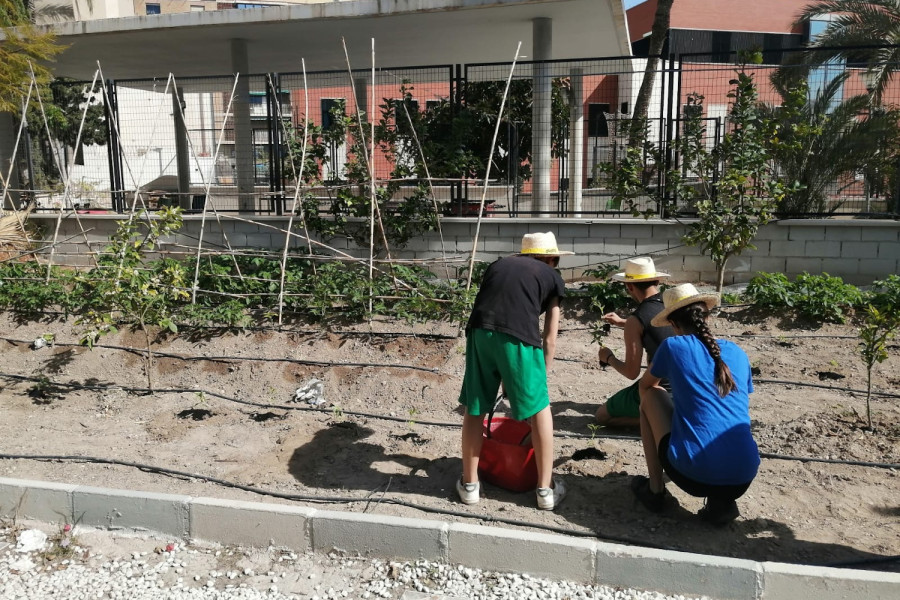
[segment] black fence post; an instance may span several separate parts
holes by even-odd
[[[106,81],[107,94],[106,110],[107,132],[107,148],[110,178],[110,191],[111,207],[113,211],[121,213],[125,211],[124,183],[122,172],[122,163],[121,150],[118,133],[116,129],[119,117],[116,82],[110,79]]]

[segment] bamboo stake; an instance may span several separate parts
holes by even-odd
[[[203,232],[205,227],[207,211],[207,206],[209,203],[211,181],[206,184],[204,203],[202,213],[200,234],[197,247],[197,254],[194,277],[192,288],[196,289],[198,285],[200,260],[203,240]],[[224,139],[225,127],[230,116],[237,85],[240,77],[240,73],[236,73],[232,91],[217,142],[216,151],[216,158],[220,151],[221,145]],[[193,292],[191,298],[191,305],[195,304],[196,300],[196,292]],[[224,233],[224,228],[221,227],[221,219],[216,211],[216,218]],[[226,237],[226,245],[231,249]],[[235,258],[234,262],[237,267],[237,262]],[[240,275],[240,270],[238,267],[238,272]]]
[[[309,98],[305,66],[305,60],[301,59],[304,89],[304,111],[303,140],[300,167],[300,176],[296,176],[296,170],[293,166],[293,159],[291,155],[291,162],[296,181],[295,192],[287,227],[284,249],[281,261],[278,306],[278,324],[282,325],[283,309],[284,285],[286,274],[286,263],[291,240],[289,233],[292,229],[294,216],[296,211],[297,203],[303,181],[307,148],[308,132]],[[305,216],[302,215],[304,231],[307,237],[309,236],[306,226]],[[283,122],[280,116],[280,101],[276,99],[279,109],[279,122]],[[308,245],[309,254],[312,255],[311,245]]]
[[[3,183],[4,186],[2,198],[0,202],[0,211],[4,208],[8,197],[13,170],[15,167],[15,159],[21,139],[24,128],[27,121],[26,115],[32,92],[35,85],[34,80],[29,82],[29,86],[25,101],[23,105],[23,116],[20,122],[15,144],[13,148],[12,159],[10,163],[9,171]],[[13,214],[15,215],[18,223],[25,236],[26,242],[30,243],[31,241],[25,229],[24,222],[21,218],[19,212],[10,199],[10,203]]]
[[[467,290],[471,289],[471,284],[478,240],[480,232],[489,180],[490,171],[493,160],[493,153],[496,144],[503,112],[514,72],[521,47],[521,40],[518,45],[506,84],[500,107],[487,162],[484,185],[478,216],[467,278]]]
[[[425,171],[428,186],[435,212],[435,218],[437,225],[441,247],[441,252],[442,258],[446,258],[445,244],[440,219],[440,213],[425,155],[419,139],[413,122],[405,102],[402,102],[403,108],[408,121]],[[450,279],[449,268],[445,265],[445,275],[448,280]]]
[[[131,179],[132,183],[135,187],[134,197],[131,204],[129,216],[127,223],[130,224],[134,220],[137,201],[140,200],[149,225],[152,222],[140,192],[140,187],[137,183],[130,162],[122,155],[123,163]],[[116,276],[116,285],[118,288],[118,282],[123,267],[124,259],[124,248],[121,254]],[[121,132],[117,121],[111,112],[110,117],[111,125],[121,140]],[[170,84],[174,78],[170,72],[167,82],[163,98],[167,97]],[[154,137],[156,124],[160,119],[156,119],[151,133],[151,137],[150,141],[152,142]],[[110,104],[108,93],[104,85],[104,96],[108,106]],[[102,73],[102,68],[98,60],[98,69],[101,79],[106,80]],[[144,163],[148,160],[144,154]],[[141,174],[143,174],[143,163],[142,170]]]
[[[307,241],[307,243],[317,245],[343,257],[349,262],[353,262],[368,265],[367,260],[354,257],[324,243],[294,232],[289,232],[289,235]],[[236,221],[250,223],[259,227],[271,229],[281,232],[285,232],[284,229],[264,223],[241,218],[234,215],[223,215],[223,218]],[[414,287],[400,280],[391,274],[394,280],[401,283],[401,285],[407,289],[414,290]],[[380,269],[375,269],[384,274],[388,276],[388,273]],[[388,264],[393,261],[389,261]]]
[[[210,202],[211,197],[210,193],[212,181],[207,182],[205,177],[196,152],[195,151],[190,136],[187,136],[187,143],[204,188],[204,197],[203,222],[201,226],[199,241],[201,244],[205,223],[205,214],[207,204],[211,207],[218,223],[227,248],[231,249],[230,241],[222,225],[219,213],[214,203]],[[213,158],[213,164],[215,164],[219,155],[222,141],[224,137],[224,127],[227,122],[235,93],[236,83],[235,83],[223,123],[223,131],[220,135]],[[177,103],[180,116],[184,122],[184,109],[181,103]],[[177,80],[173,76],[173,93],[178,96]],[[235,268],[239,275],[242,275],[239,265],[235,259],[234,264]]]
[[[304,139],[301,156],[301,170],[299,176],[294,161],[294,156],[290,144],[287,146],[293,178],[296,183],[294,193],[290,218],[292,219],[296,212],[297,205],[301,191],[303,172],[305,165],[308,136],[307,132],[309,123],[309,100],[304,59],[301,59],[301,63],[303,75],[305,104],[304,113]],[[282,113],[280,102],[277,102],[276,108],[281,128],[286,137],[288,133]],[[309,237],[307,222],[305,218],[305,211],[301,210],[299,214],[305,235]],[[311,247],[307,246],[309,258],[313,256]],[[313,265],[313,274],[316,275],[315,265]],[[288,230],[292,229],[292,224],[288,226]],[[269,80],[271,84],[271,78]]]

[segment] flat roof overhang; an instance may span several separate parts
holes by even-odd
[[[105,78],[118,79],[165,77],[171,72],[178,77],[230,74],[234,71],[231,58],[232,39],[246,41],[250,73],[300,72],[302,58],[307,71],[347,70],[342,37],[346,42],[352,69],[371,69],[374,38],[376,68],[388,67],[509,62],[514,58],[517,45],[521,40],[520,60],[533,60],[532,23],[535,18],[552,18],[552,58],[563,59],[631,55],[622,0],[351,0],[347,1],[250,9],[182,13],[63,23],[49,26],[58,36],[60,42],[69,46],[52,67],[56,75],[91,80],[99,62]]]

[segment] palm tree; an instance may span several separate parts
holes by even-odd
[[[670,14],[674,0],[658,0],[657,7],[648,44],[648,57],[641,85],[635,101],[631,122],[629,128],[629,147],[638,148],[644,141],[648,108],[651,95],[655,82],[659,61],[667,40],[670,26]]]
[[[850,75],[845,73],[828,82],[814,97],[810,97],[806,81],[789,81],[773,78],[773,82],[782,99],[779,107],[766,106],[767,117],[775,122],[776,132],[772,139],[770,151],[781,179],[785,185],[785,193],[776,210],[785,213],[826,213],[835,211],[839,206],[828,206],[828,191],[845,177],[861,170],[866,176],[866,185],[883,180],[896,162],[896,140],[898,136],[898,112],[872,105],[870,97],[864,93],[841,101],[842,84]]]
[[[806,25],[817,18],[832,15],[831,20],[824,31],[813,40],[805,57],[807,64],[822,64],[835,60],[843,60],[855,64],[864,64],[871,76],[873,99],[878,104],[900,62],[900,0],[821,0],[805,7],[797,17],[796,24]]]

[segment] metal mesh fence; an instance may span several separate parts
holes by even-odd
[[[488,216],[555,216],[630,215],[611,190],[610,176],[622,167],[647,59],[624,57],[595,59],[399,68],[371,70],[251,75],[116,81],[107,83],[59,82],[46,98],[65,113],[64,127],[32,108],[26,113],[28,139],[15,154],[19,177],[9,185],[35,199],[37,210],[80,209],[127,211],[136,206],[178,205],[187,211],[208,209],[276,215],[289,211],[299,183],[325,206],[342,188],[365,186],[372,174],[379,186],[402,198],[427,180],[444,216],[475,216],[484,196]],[[633,198],[637,210],[655,209],[664,193],[667,170],[693,181],[716,180],[722,165],[715,162],[706,174],[686,168],[683,143],[686,123],[693,118],[703,126],[703,148],[713,155],[733,129],[731,115],[736,68],[751,74],[756,84],[761,117],[778,130],[777,142],[769,150],[772,170],[789,190],[777,207],[781,216],[868,215],[900,212],[899,85],[891,77],[875,79],[862,51],[818,61],[811,51],[780,50],[762,55],[762,63],[738,65],[738,54],[683,55],[659,61],[647,103],[643,151],[644,193]],[[374,120],[377,150],[371,172],[367,161]],[[303,131],[307,131],[307,163],[300,177]],[[878,64],[879,72],[895,73],[897,65]]]
[[[489,121],[496,121],[502,92],[507,78],[511,76],[509,95],[500,119],[500,137],[493,156],[492,185],[506,187],[507,213],[511,216],[545,215],[578,216],[626,213],[606,185],[606,173],[617,168],[625,155],[635,103],[648,59],[618,58],[537,62],[505,63],[466,65],[464,103],[467,108],[481,112]],[[671,75],[666,61],[659,61],[655,74],[655,84],[646,104],[647,135],[660,143],[666,139]]]
[[[768,149],[772,172],[788,191],[778,202],[777,211],[783,217],[800,217],[842,215],[873,215],[898,212],[900,154],[897,147],[900,85],[890,80],[880,90],[867,63],[852,59],[858,52],[845,50],[849,58],[830,58],[834,51],[797,49],[757,53],[758,64],[740,64],[748,58],[737,53],[683,55],[678,60],[678,124],[676,138],[682,135],[686,121],[693,115],[702,119],[705,132],[705,147],[711,151],[721,147],[724,137],[734,128],[730,112],[733,101],[734,81],[739,70],[752,75],[758,96],[759,115],[772,132],[773,142]],[[877,67],[892,72],[900,66],[881,61]],[[690,178],[698,180],[703,174],[684,172]],[[707,177],[714,178],[720,174],[712,171]]]

